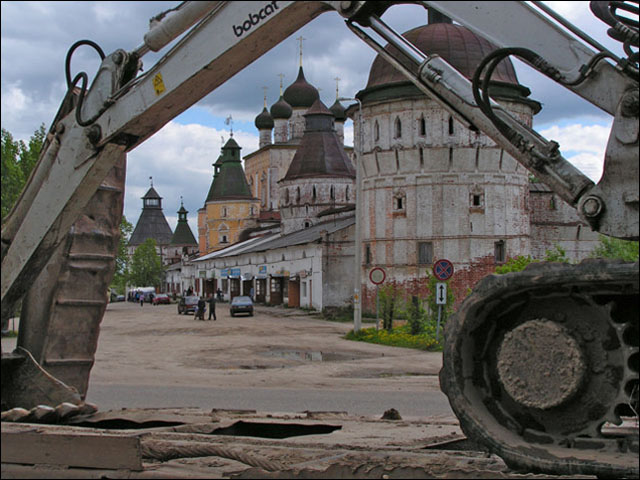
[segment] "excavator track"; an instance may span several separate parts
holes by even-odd
[[[64,240],[57,248],[24,297],[18,337],[18,347],[12,356],[3,355],[3,410],[10,408],[32,409],[42,404],[56,407],[57,403],[51,404],[51,399],[58,399],[77,404],[85,398],[98,340],[100,324],[108,302],[108,289],[114,273],[120,233],[119,228],[123,210],[126,169],[126,153],[121,158],[102,183]],[[9,398],[6,392],[30,392]],[[5,370],[12,385],[5,388]],[[65,393],[65,388],[70,392],[77,391],[79,397]]]
[[[607,478],[638,477],[638,263],[591,259],[576,265],[553,263],[532,264],[522,272],[487,277],[481,281],[447,324],[440,383],[466,435],[488,447],[490,451],[502,457],[511,468],[533,472],[573,475],[584,474]],[[631,417],[629,428],[617,428],[626,417]]]

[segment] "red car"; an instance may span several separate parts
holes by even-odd
[[[153,305],[164,304],[170,304],[171,302],[170,297],[166,294],[157,294],[153,297],[152,301]]]

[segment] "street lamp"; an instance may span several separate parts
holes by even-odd
[[[361,195],[362,187],[362,140],[363,142],[362,129],[363,120],[362,113],[362,104],[360,100],[356,98],[339,97],[337,101],[356,101],[358,104],[358,141],[355,149],[357,161],[356,164],[356,196],[355,231],[355,268],[354,291],[354,332],[359,332],[361,328],[362,320],[361,281],[361,219],[362,209],[361,205],[362,201]]]

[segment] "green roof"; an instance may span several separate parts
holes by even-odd
[[[241,148],[233,138],[231,137],[222,149],[222,153],[219,159],[216,163],[216,167],[219,168],[219,172],[215,175],[206,199],[206,202],[222,200],[245,199],[253,199],[241,162],[240,153]]]

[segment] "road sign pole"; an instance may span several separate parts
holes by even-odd
[[[443,305],[438,305],[438,313],[437,324],[436,337],[436,341],[439,341],[439,333],[441,320],[442,306]]]
[[[378,332],[379,328],[379,285],[376,285],[376,329]]]

